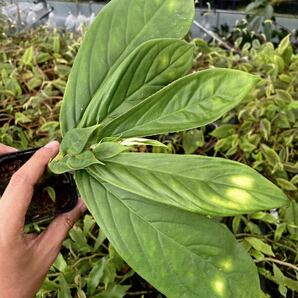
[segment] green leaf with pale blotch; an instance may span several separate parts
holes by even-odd
[[[92,139],[92,136],[95,132],[100,126],[101,125],[95,125],[90,127],[84,128],[74,128],[67,132],[63,139],[60,147],[60,151],[64,154],[80,154],[84,149],[88,143],[89,140]]]
[[[198,213],[219,216],[228,216],[275,208],[286,205],[288,201],[287,197],[279,188],[249,167],[233,161],[217,158],[188,155],[173,155],[138,153],[122,153],[105,162],[105,166],[92,166],[86,170],[95,177],[119,188],[144,197],[150,200]]]
[[[120,136],[124,138],[146,136],[171,132],[175,132],[202,126],[217,119],[241,102],[245,96],[249,93],[258,81],[258,77],[237,70],[219,69],[211,69],[189,75],[172,83],[134,107],[124,114],[97,131],[101,137],[114,135],[115,136]]]
[[[144,0],[113,0],[102,9],[90,28],[87,33],[80,48],[70,75],[65,93],[60,116],[62,133],[64,134],[69,130],[77,126],[83,115],[91,99],[102,84],[118,67],[129,54],[137,47],[146,41],[158,38],[183,38],[190,29],[195,12],[193,0],[156,0],[152,1]]]
[[[149,41],[141,45],[130,55],[106,81],[104,84],[93,97],[85,111],[78,126],[81,127],[87,127],[102,122],[107,123],[123,114],[146,98],[159,90],[173,81],[187,74],[191,70],[193,57],[193,46],[183,41],[175,39],[159,39]]]
[[[134,268],[141,276],[147,280],[168,297],[187,298],[210,297],[227,298],[236,297],[255,298],[260,296],[259,281],[256,268],[251,259],[242,246],[238,244],[232,234],[226,227],[203,216],[155,202],[150,202],[144,197],[120,189],[94,179],[84,171],[78,171],[76,175],[76,181],[89,209],[115,248],[128,264]]]

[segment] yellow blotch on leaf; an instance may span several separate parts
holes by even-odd
[[[209,200],[219,206],[221,206],[225,208],[238,209],[239,209],[239,204],[233,201],[228,201],[225,199],[215,195],[214,196],[210,196]]]
[[[158,60],[160,61],[160,65],[163,67],[167,66],[169,63],[169,57],[167,56],[163,56]]]
[[[177,1],[176,0],[172,0],[170,1],[169,2],[168,7],[169,11],[173,11],[175,8],[177,4]]]
[[[233,188],[229,188],[226,192],[226,194],[229,198],[235,202],[237,201],[238,203],[247,204],[249,203],[251,199],[251,195],[246,191],[241,189]]]
[[[167,73],[167,77],[171,79],[172,78],[173,80],[176,76],[177,75],[175,71],[168,71]]]
[[[237,186],[239,187],[243,187],[244,188],[249,189],[253,188],[254,184],[254,181],[252,177],[244,175],[235,175],[230,178],[232,183]]]
[[[223,271],[228,272],[232,270],[233,268],[233,263],[231,259],[229,258],[225,259],[223,259],[220,263],[220,265]]]
[[[217,277],[212,283],[212,287],[216,293],[220,296],[223,296],[225,291],[225,284],[222,278]]]

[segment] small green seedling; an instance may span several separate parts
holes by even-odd
[[[74,63],[67,86],[60,116],[60,123],[64,137],[59,155],[50,165],[53,172],[58,173],[74,171],[77,185],[91,213],[117,251],[132,268],[168,297],[190,298],[195,297],[255,298],[261,295],[257,270],[251,258],[226,227],[211,217],[231,216],[284,206],[287,202],[287,198],[282,191],[254,170],[242,164],[225,159],[191,155],[180,155],[128,152],[131,146],[142,144],[160,146],[156,141],[144,138],[153,135],[186,130],[205,125],[216,120],[240,103],[259,81],[258,77],[239,71],[224,69],[211,69],[192,74],[193,46],[182,40],[190,29],[195,12],[193,0],[112,0],[101,12],[87,33]]]
[[[56,200],[56,193],[53,187],[47,187],[43,189],[45,190],[43,191],[46,191],[50,198],[55,204]]]

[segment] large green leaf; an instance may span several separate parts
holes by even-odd
[[[232,234],[226,227],[203,216],[151,201],[137,195],[124,191],[105,183],[100,183],[84,171],[76,172],[76,181],[89,209],[115,248],[128,264],[155,287],[168,297],[187,298],[209,297],[216,298],[256,298],[260,297],[259,283],[257,271],[250,257],[236,241]]]
[[[61,127],[63,134],[72,128],[76,127],[91,99],[99,87],[106,78],[111,75],[127,56],[138,46],[146,41],[157,38],[183,38],[190,28],[194,14],[194,4],[193,0],[154,0],[150,1],[146,0],[113,0],[103,8],[87,33],[81,46],[70,75],[66,90],[61,112]]]
[[[259,210],[276,208],[289,203],[286,195],[275,185],[251,168],[240,163],[224,159],[201,156],[139,153],[122,153],[117,156],[104,161],[105,166],[92,166],[87,169],[94,177],[127,191],[144,197],[148,199],[202,214],[220,216],[227,216],[253,212]],[[100,159],[99,155],[95,156]]]
[[[193,46],[185,41],[174,39],[156,39],[144,43],[137,48],[118,68],[106,81],[105,83],[94,96],[86,109],[78,126],[83,127],[88,127],[101,122],[105,119],[105,123],[117,117],[128,110],[132,107],[170,83],[183,76],[191,70],[193,58]],[[108,115],[108,119],[104,118]]]
[[[99,130],[101,136],[121,135],[123,137],[145,136],[185,130],[197,127],[202,126],[215,120],[234,107],[249,93],[258,81],[258,77],[237,70],[219,69],[210,69],[187,76],[172,83],[134,107],[127,112]]]

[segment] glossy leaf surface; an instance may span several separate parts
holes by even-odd
[[[111,76],[107,79],[105,83],[93,97],[88,106],[79,124],[80,127],[86,127],[94,125],[103,121],[106,123],[126,112],[131,108],[173,81],[183,76],[189,72],[192,66],[193,54],[193,46],[181,40],[173,39],[155,39],[147,42],[141,45],[130,55],[123,62]]]
[[[222,225],[200,215],[180,210],[176,208],[150,201],[142,197],[119,189],[108,184],[102,184],[84,171],[76,172],[76,179],[81,193],[86,199],[86,204],[114,247],[127,263],[131,266],[142,276],[168,297],[186,298],[199,297],[227,298],[236,297],[255,298],[260,296],[258,275],[255,267],[250,257],[236,241],[231,233]]]
[[[194,212],[208,215],[227,216],[280,207],[288,203],[286,195],[277,187],[268,180],[251,168],[236,162],[219,158],[214,158],[201,156],[136,153],[123,153],[105,162],[105,166],[92,166],[87,169],[94,177],[127,191],[144,197],[150,200],[177,207]]]
[[[239,103],[252,89],[259,79],[255,76],[237,70],[219,69],[210,69],[187,76],[174,82],[153,95],[134,107],[126,113],[116,119],[106,126],[98,130],[101,136],[121,135],[123,137],[147,136],[152,135],[185,130],[201,126],[216,120]]]
[[[88,31],[81,46],[70,75],[66,90],[61,112],[61,127],[63,134],[72,128],[76,127],[91,99],[106,78],[110,76],[130,53],[138,46],[146,41],[157,38],[183,38],[187,33],[191,25],[194,14],[194,2],[191,0],[156,0],[152,1],[142,0],[113,0],[103,8]]]

